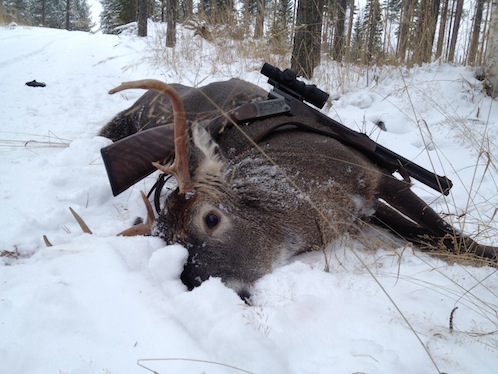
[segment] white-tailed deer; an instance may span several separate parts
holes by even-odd
[[[206,109],[199,102],[210,101],[211,118],[233,108],[236,102],[244,102],[260,96],[263,90],[247,82],[233,80],[214,84],[217,92],[209,97],[204,90],[189,91],[182,86],[178,95],[174,88],[160,82],[148,80],[123,84],[112,92],[130,88],[143,88],[157,91],[171,99],[167,105],[166,118],[174,111],[174,163],[169,166],[154,164],[159,170],[176,177],[178,187],[167,196],[157,219],[133,232],[160,236],[167,244],[180,243],[188,250],[189,256],[182,275],[183,282],[191,289],[211,277],[219,277],[242,297],[246,297],[251,284],[296,254],[324,248],[361,223],[367,221],[388,229],[397,235],[415,243],[422,249],[437,252],[465,253],[495,261],[497,248],[481,245],[454,229],[412,191],[408,182],[396,179],[391,173],[373,162],[362,153],[327,135],[322,124],[307,116],[270,116],[237,126],[225,126],[212,137],[205,122],[186,123],[184,106],[188,108],[188,116],[193,120]],[[128,121],[121,113],[119,118],[108,125],[103,133],[120,133],[119,122]],[[171,139],[164,139],[165,148],[170,146]],[[241,90],[249,94],[240,99]]]

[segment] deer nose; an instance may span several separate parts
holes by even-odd
[[[202,282],[208,279],[208,276],[203,279],[196,269],[196,265],[195,265],[190,262],[188,262],[184,267],[183,271],[180,277],[182,282],[186,285],[189,291],[196,287],[200,286]]]

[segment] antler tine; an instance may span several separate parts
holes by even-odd
[[[147,217],[146,222],[141,224],[137,225],[125,230],[116,236],[131,236],[146,235],[150,235],[152,230],[153,225],[155,220],[153,209],[147,197],[143,191],[141,191],[141,195],[146,207],[147,213]]]
[[[168,96],[172,103],[174,115],[175,158],[173,164],[168,167],[164,166],[157,162],[151,163],[158,169],[166,173],[174,175],[177,180],[179,187],[179,191],[182,195],[193,191],[192,183],[189,169],[187,148],[188,142],[188,137],[185,112],[183,104],[180,97],[172,87],[160,81],[151,79],[127,82],[109,91],[110,95],[127,89],[138,88],[158,91]]]
[[[84,233],[91,234],[93,234],[89,227],[81,217],[81,216],[74,211],[70,206],[69,209],[75,219]],[[52,247],[53,245],[49,240],[46,235],[43,235],[43,239],[46,246],[47,247]]]
[[[49,240],[47,236],[45,235],[43,235],[43,239],[46,246],[47,247],[52,247],[53,245]]]
[[[76,220],[80,227],[84,233],[93,234],[91,230],[90,230],[88,226],[82,218],[70,207],[69,208],[69,209],[73,216]]]

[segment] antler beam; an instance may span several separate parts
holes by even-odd
[[[180,97],[172,87],[160,81],[151,79],[126,82],[108,92],[112,94],[128,89],[135,89],[137,88],[157,91],[168,96],[172,103],[174,115],[175,158],[174,163],[170,166],[164,166],[157,162],[153,162],[154,166],[165,173],[174,175],[178,183],[180,193],[185,194],[193,191],[192,183],[189,169],[187,148],[188,144],[188,134],[184,107]]]

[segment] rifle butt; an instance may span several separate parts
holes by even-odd
[[[152,161],[163,162],[172,159],[174,155],[174,131],[172,125],[165,125],[141,131],[118,141],[101,149],[101,153],[108,176],[112,191],[114,196],[116,196],[156,170],[156,168],[152,165]]]

